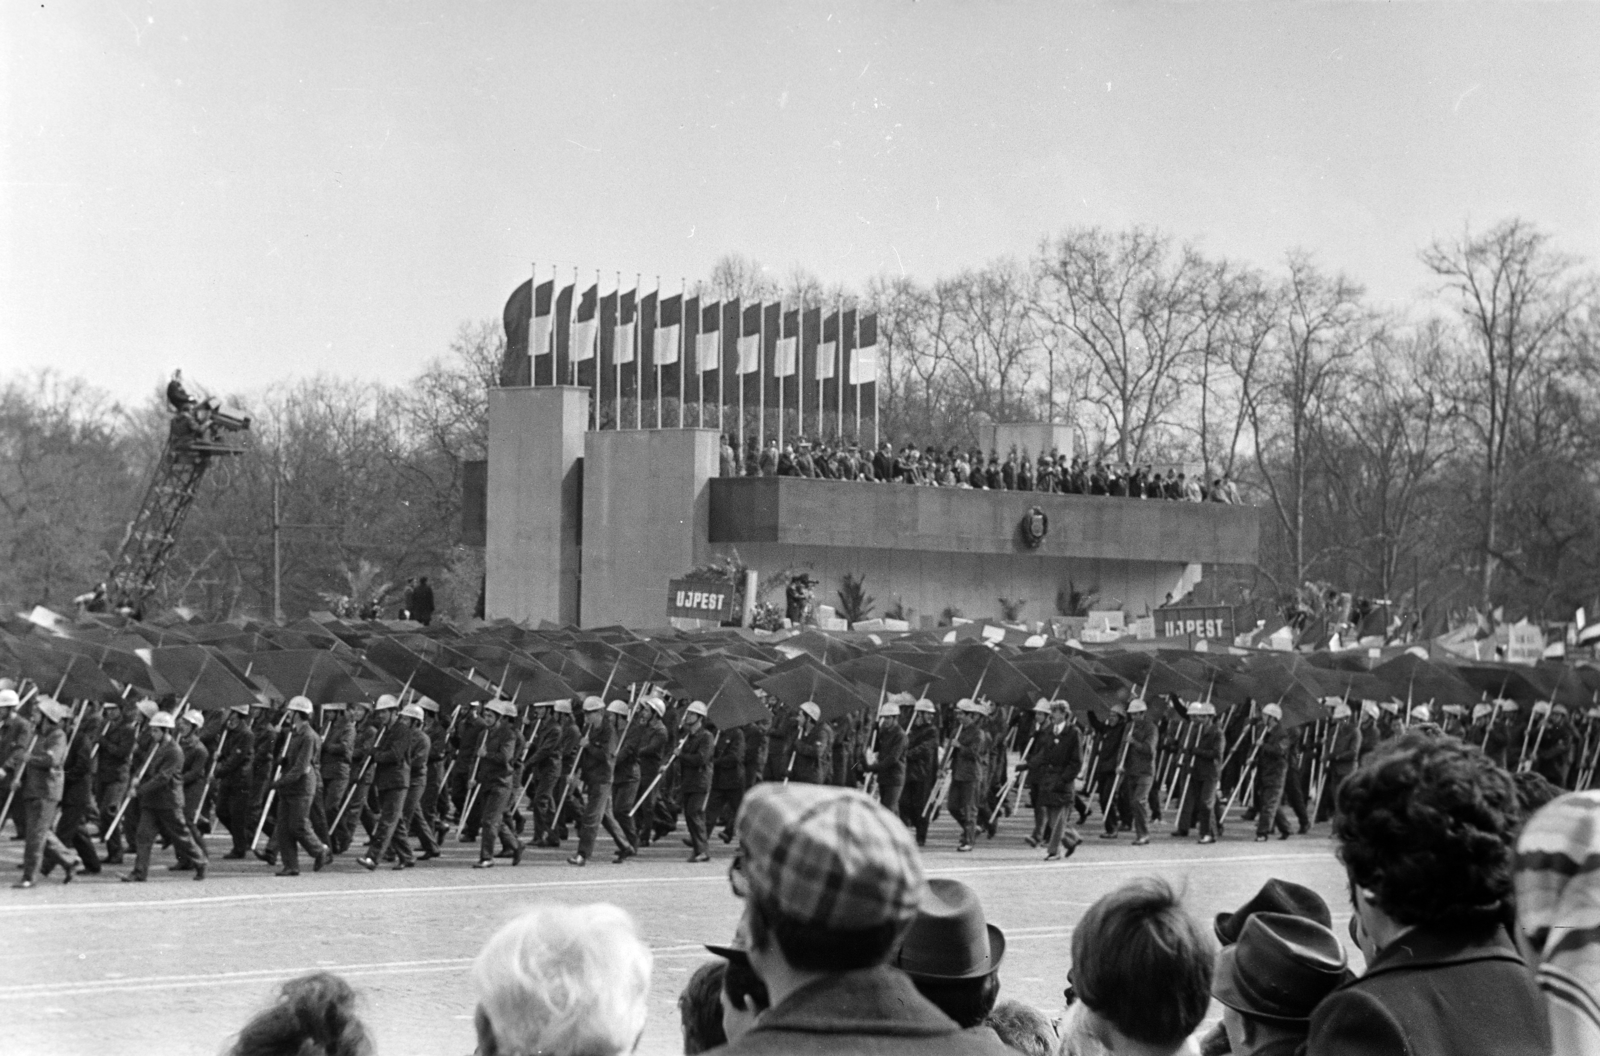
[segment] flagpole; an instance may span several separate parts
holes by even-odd
[[[765,336],[765,305],[763,301],[761,308],[758,330],[760,336],[758,354],[758,439],[757,468],[759,473],[760,459],[765,450],[764,418]],[[781,333],[781,304],[780,306],[780,335]]]
[[[804,348],[804,297],[801,293],[797,318],[796,357],[797,399],[797,422],[796,435],[797,439],[804,439],[804,398],[805,378],[803,352]]]
[[[686,298],[686,277],[680,277],[680,319],[678,339],[679,343],[677,365],[679,375],[678,418],[677,427],[681,430],[684,426],[684,406],[686,389],[684,383],[683,371],[686,355],[687,305]]]
[[[872,404],[874,433],[873,434],[873,448],[875,453],[880,444],[879,431],[879,416],[878,395],[881,384],[880,378],[882,373],[878,368],[876,350],[875,352],[874,389]],[[877,324],[881,328],[881,319]],[[876,348],[876,334],[874,347]]]
[[[621,324],[622,316],[622,298],[620,270],[616,274],[616,317],[613,330],[613,361],[615,376],[614,414],[615,428],[620,431],[623,411],[621,380],[621,363],[617,352],[616,331]]]
[[[658,359],[655,355],[653,346],[652,353],[656,375],[657,398],[656,403],[656,415],[654,427],[658,429],[662,427],[662,387],[663,383],[661,366]],[[657,279],[655,310],[656,319],[653,334],[653,342],[659,339],[655,335],[659,332],[661,316],[661,304],[659,278],[658,274]]]
[[[601,339],[602,319],[601,270],[596,268],[596,298],[594,322],[592,381],[593,429],[598,432],[602,426],[602,400]]]
[[[836,414],[835,429],[836,439],[842,439],[843,431],[843,390],[845,381],[842,300],[842,293],[836,303],[835,381],[836,385]]]
[[[529,367],[530,387],[536,385],[535,366],[536,362],[533,337],[536,326],[537,308],[537,263],[532,261],[531,265],[530,299],[530,312],[527,337],[528,353],[530,358]]]
[[[636,273],[635,300],[635,323],[633,340],[635,361],[636,389],[635,405],[636,411],[636,429],[642,429],[642,333],[640,291],[642,284],[642,273]]]
[[[700,351],[703,344],[704,332],[704,326],[706,315],[703,300],[703,284],[697,281],[697,311],[698,317],[697,338],[695,350],[698,397],[697,426],[704,427],[704,402],[703,365],[700,358]]]
[[[721,324],[726,322],[727,314],[724,307],[719,304],[720,315],[717,366],[718,376],[718,406],[717,425],[720,432],[725,430],[725,355],[726,335]],[[740,310],[735,312],[736,327],[738,328],[738,336],[742,337],[742,304]],[[735,450],[736,458],[742,458],[741,451]]]
[[[781,347],[783,339],[783,324],[786,313],[783,299],[780,297],[779,334],[775,351],[775,375],[778,387],[779,413],[777,417],[776,437],[780,451],[783,445],[784,420],[786,415],[784,376],[777,373],[777,352]]]
[[[855,441],[859,446],[861,438],[861,382],[859,336],[861,308],[859,302],[853,318],[852,351],[853,359],[852,364],[855,368],[855,427],[854,431]]]
[[[743,470],[744,449],[745,445],[744,392],[745,385],[744,380],[745,375],[742,371],[742,361],[737,363],[736,372],[738,390],[737,433],[739,449],[735,452],[739,462],[739,469]],[[743,333],[743,307],[741,304],[739,331],[740,342],[746,337]],[[736,342],[736,353],[739,346]],[[736,355],[736,359],[743,359]]]
[[[569,374],[570,384],[575,387],[577,383],[576,359],[574,357],[573,338],[575,334],[576,316],[578,309],[580,294],[578,287],[579,281],[579,268],[574,264],[574,273],[573,292],[569,310]]]

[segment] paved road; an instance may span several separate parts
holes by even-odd
[[[6,1053],[180,1056],[215,1054],[283,979],[318,968],[339,971],[363,993],[363,1011],[384,1056],[470,1053],[474,1045],[467,968],[484,939],[518,908],[540,900],[615,902],[633,913],[656,956],[649,1025],[640,1051],[648,1056],[681,1052],[675,999],[688,975],[706,955],[700,944],[729,938],[740,910],[725,881],[727,848],[715,843],[713,864],[689,866],[671,839],[624,866],[569,867],[551,850],[532,855],[521,867],[472,871],[473,849],[452,843],[445,857],[405,872],[363,872],[348,855],[324,873],[277,880],[260,863],[218,862],[206,883],[158,870],[147,885],[119,884],[112,873],[19,893],[0,887],[0,1016]],[[1257,844],[1242,825],[1213,847],[1168,838],[1162,826],[1149,847],[1090,839],[1069,862],[1047,863],[1022,843],[1022,821],[1012,820],[973,854],[954,854],[954,831],[947,821],[936,827],[924,860],[930,875],[957,877],[976,888],[992,921],[1008,933],[1002,994],[1053,1012],[1060,1007],[1074,924],[1090,903],[1132,876],[1157,874],[1180,886],[1191,909],[1206,920],[1245,901],[1269,876],[1298,880],[1325,893],[1340,929],[1348,917],[1342,873],[1321,825],[1312,836]],[[20,858],[20,843],[0,844],[4,876]]]

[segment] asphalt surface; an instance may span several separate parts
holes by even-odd
[[[714,840],[712,864],[690,865],[676,834],[622,866],[612,866],[604,835],[595,862],[580,870],[564,863],[569,850],[531,852],[521,867],[474,871],[475,849],[450,840],[444,857],[403,872],[365,872],[349,853],[323,872],[278,880],[264,864],[213,859],[212,875],[202,883],[165,870],[172,852],[159,852],[148,884],[119,884],[115,869],[65,885],[46,881],[31,891],[0,890],[0,1050],[11,1053],[179,1056],[220,1053],[236,1030],[289,978],[314,970],[338,971],[362,994],[361,1012],[384,1056],[469,1054],[474,1047],[468,966],[487,936],[520,908],[539,901],[614,902],[631,912],[655,955],[649,1023],[639,1052],[651,1056],[682,1052],[675,997],[706,953],[701,944],[728,940],[741,910],[725,879],[730,850]],[[1053,1014],[1061,1009],[1074,924],[1096,898],[1136,876],[1162,876],[1181,890],[1187,906],[1204,921],[1244,903],[1270,876],[1296,880],[1325,894],[1341,935],[1349,914],[1343,877],[1322,824],[1309,836],[1256,844],[1250,826],[1236,822],[1216,846],[1171,838],[1160,824],[1149,846],[1096,839],[1092,817],[1081,849],[1066,862],[1049,863],[1022,842],[1028,826],[1021,818],[1003,821],[997,839],[981,840],[975,853],[955,854],[955,829],[946,818],[936,825],[924,855],[928,875],[957,877],[977,890],[989,918],[1007,933],[1001,994]],[[15,877],[21,843],[0,843],[0,876]]]

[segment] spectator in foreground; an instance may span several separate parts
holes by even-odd
[[[764,983],[751,966],[747,952],[748,938],[742,921],[733,944],[729,946],[708,945],[707,949],[726,960],[726,968],[723,975],[721,996],[722,1028],[728,1042],[736,1042],[755,1025],[758,1016],[765,1012],[770,1005],[769,995]]]
[[[1293,1056],[1305,1042],[1312,1012],[1319,1002],[1346,978],[1346,955],[1336,935],[1329,928],[1306,918],[1287,914],[1261,913],[1250,916],[1237,943],[1222,950],[1217,957],[1211,994],[1225,1007],[1222,1021],[1235,1056]]]
[[[996,1005],[985,1021],[985,1025],[992,1029],[1007,1047],[1025,1056],[1053,1056],[1057,1042],[1055,1031],[1049,1019],[1037,1009],[1016,1001],[1003,1001]]]
[[[1005,937],[999,928],[987,923],[975,891],[959,881],[937,878],[929,880],[917,914],[892,962],[910,977],[919,992],[964,1029],[980,1028],[995,1006],[999,990],[998,968],[1005,952]]]
[[[240,1032],[227,1052],[229,1056],[369,1056],[376,1051],[365,1027],[354,1011],[357,995],[343,979],[330,973],[318,972],[284,982],[275,1003],[254,1016]]]
[[[729,873],[735,894],[744,899],[750,962],[766,984],[772,1003],[753,1028],[723,1050],[731,1056],[805,1051],[882,1056],[936,1056],[959,1053],[974,1056],[1005,1056],[1008,1051],[997,1040],[966,1032],[918,992],[908,977],[888,965],[892,953],[915,917],[925,886],[919,853],[905,825],[874,800],[854,790],[820,785],[763,783],[754,787],[743,801],[737,824],[741,851]]]
[[[727,961],[719,958],[702,963],[691,976],[678,998],[684,1056],[695,1056],[724,1044],[728,1041],[723,1028],[721,998]]]
[[[1352,930],[1368,962],[1365,974],[1340,986],[1321,1003],[1312,1016],[1307,1053],[1312,1056],[1406,1053],[1412,1056],[1490,1054],[1512,1056],[1550,1053],[1549,1025],[1538,988],[1503,925],[1509,917],[1512,895],[1512,848],[1520,818],[1513,779],[1478,748],[1450,739],[1410,732],[1378,750],[1340,786],[1334,831],[1356,912]]]
[[[1554,1053],[1600,1053],[1600,945],[1595,908],[1600,899],[1600,792],[1588,791],[1564,795],[1537,813],[1526,825],[1517,844],[1515,887],[1520,938],[1530,964],[1535,965],[1537,984],[1545,994]]]
[[[472,965],[472,983],[479,998],[475,1018],[479,1056],[617,1056],[635,1051],[644,1028],[651,971],[651,953],[637,935],[632,919],[620,908],[606,904],[576,906],[549,904],[532,908],[503,926],[485,945]]]
[[[1164,1056],[1185,1051],[1187,1040],[1203,1020],[1210,1000],[1215,946],[1163,879],[1145,878],[1132,881],[1099,899],[1080,920],[1072,938],[1072,964],[1068,978],[1076,998],[1063,1025],[1061,1053],[1065,1056],[1096,1056],[1101,1052]]]

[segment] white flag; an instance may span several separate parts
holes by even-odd
[[[553,316],[547,313],[546,315],[534,315],[531,320],[530,328],[529,351],[530,356],[538,356],[550,354],[553,330],[552,326]]]
[[[619,364],[633,363],[634,359],[634,347],[636,328],[636,322],[620,323],[614,331],[614,363]]]
[[[756,372],[760,369],[761,351],[760,344],[761,334],[740,337],[737,344],[738,356],[738,374],[745,375]]]
[[[816,357],[815,376],[816,380],[824,380],[833,378],[835,373],[835,358],[838,342],[830,341],[819,344]]]
[[[573,323],[571,358],[575,363],[592,359],[595,355],[598,328],[596,319],[577,321]]]
[[[853,350],[851,357],[849,384],[856,385],[875,383],[877,379],[877,345]]]
[[[796,355],[798,339],[794,337],[784,337],[777,342],[774,377],[784,377],[793,376],[796,372]]]
[[[718,369],[720,365],[720,330],[699,334],[696,341],[696,368],[701,373]]]
[[[654,364],[659,365],[670,365],[678,363],[678,356],[680,324],[657,328],[654,335]]]

